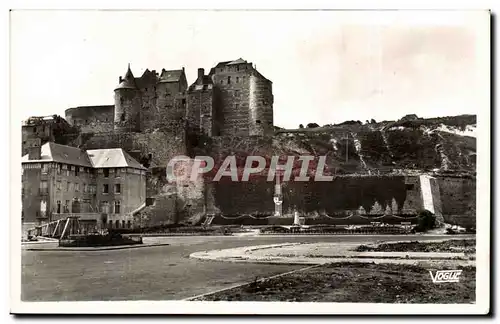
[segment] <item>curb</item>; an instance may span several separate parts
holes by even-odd
[[[27,251],[73,251],[71,252],[78,251],[100,251],[119,250],[128,249],[141,248],[152,247],[163,246],[167,246],[171,244],[163,243],[161,244],[147,244],[129,245],[125,246],[105,247],[97,247],[93,248],[85,247],[80,248],[78,247],[68,247],[46,248],[26,248]]]
[[[410,252],[405,255],[391,255],[387,252],[390,255],[351,255],[347,254],[333,255],[326,257],[283,257],[278,256],[258,257],[245,256],[248,252],[290,246],[300,245],[309,243],[299,242],[301,243],[283,243],[268,245],[242,247],[233,249],[243,249],[242,253],[235,255],[224,256],[210,255],[210,251],[200,251],[189,254],[189,258],[207,261],[214,261],[240,263],[256,263],[279,264],[309,264],[313,265],[329,263],[344,262],[372,262],[376,260],[379,262],[399,262],[403,263],[412,262],[420,262],[424,261],[431,262],[446,262],[444,261],[456,262],[475,263],[475,258],[472,260],[462,253],[458,253],[454,256],[449,256],[433,255],[430,251],[428,256],[417,255],[412,257]],[[367,244],[376,246],[380,244],[408,242],[413,242],[415,241],[403,241],[379,242],[371,244]],[[427,242],[441,242],[448,241],[451,239],[442,239],[438,240],[424,241]],[[219,249],[211,251],[221,251],[227,249]]]

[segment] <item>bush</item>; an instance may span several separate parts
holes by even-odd
[[[419,212],[418,219],[418,224],[415,229],[418,232],[424,232],[431,229],[435,227],[436,221],[435,215],[431,212],[427,210],[426,210]]]

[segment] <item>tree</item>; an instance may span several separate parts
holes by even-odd
[[[303,123],[302,125],[301,123],[299,126],[300,129],[303,129],[304,127]]]
[[[316,128],[321,127],[316,123],[308,123],[307,126],[307,128]]]
[[[377,120],[371,119],[370,123],[374,123],[373,124],[377,122],[375,121]]]
[[[418,224],[415,229],[418,232],[424,232],[431,229],[435,227],[436,223],[436,219],[434,214],[428,210],[424,210],[419,212],[418,217]]]

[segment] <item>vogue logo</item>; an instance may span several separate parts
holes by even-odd
[[[434,276],[430,270],[429,272],[433,283],[457,282],[459,282],[459,278],[462,272],[462,270],[443,270],[439,271],[436,271],[435,275]]]

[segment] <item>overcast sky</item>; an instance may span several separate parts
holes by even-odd
[[[254,63],[259,71],[273,82],[275,125],[290,128],[313,121],[321,125],[349,120],[395,120],[410,112],[425,117],[477,113],[480,93],[489,76],[485,61],[489,50],[489,15],[485,12],[418,12],[282,11],[278,12],[206,11],[14,11],[11,16],[11,108],[22,112],[22,119],[34,115],[64,114],[64,110],[75,106],[113,104],[113,90],[130,62],[134,76],[139,77],[146,68],[153,70],[185,68],[189,84],[195,81],[197,68],[202,67],[207,71],[218,62],[241,58]]]

